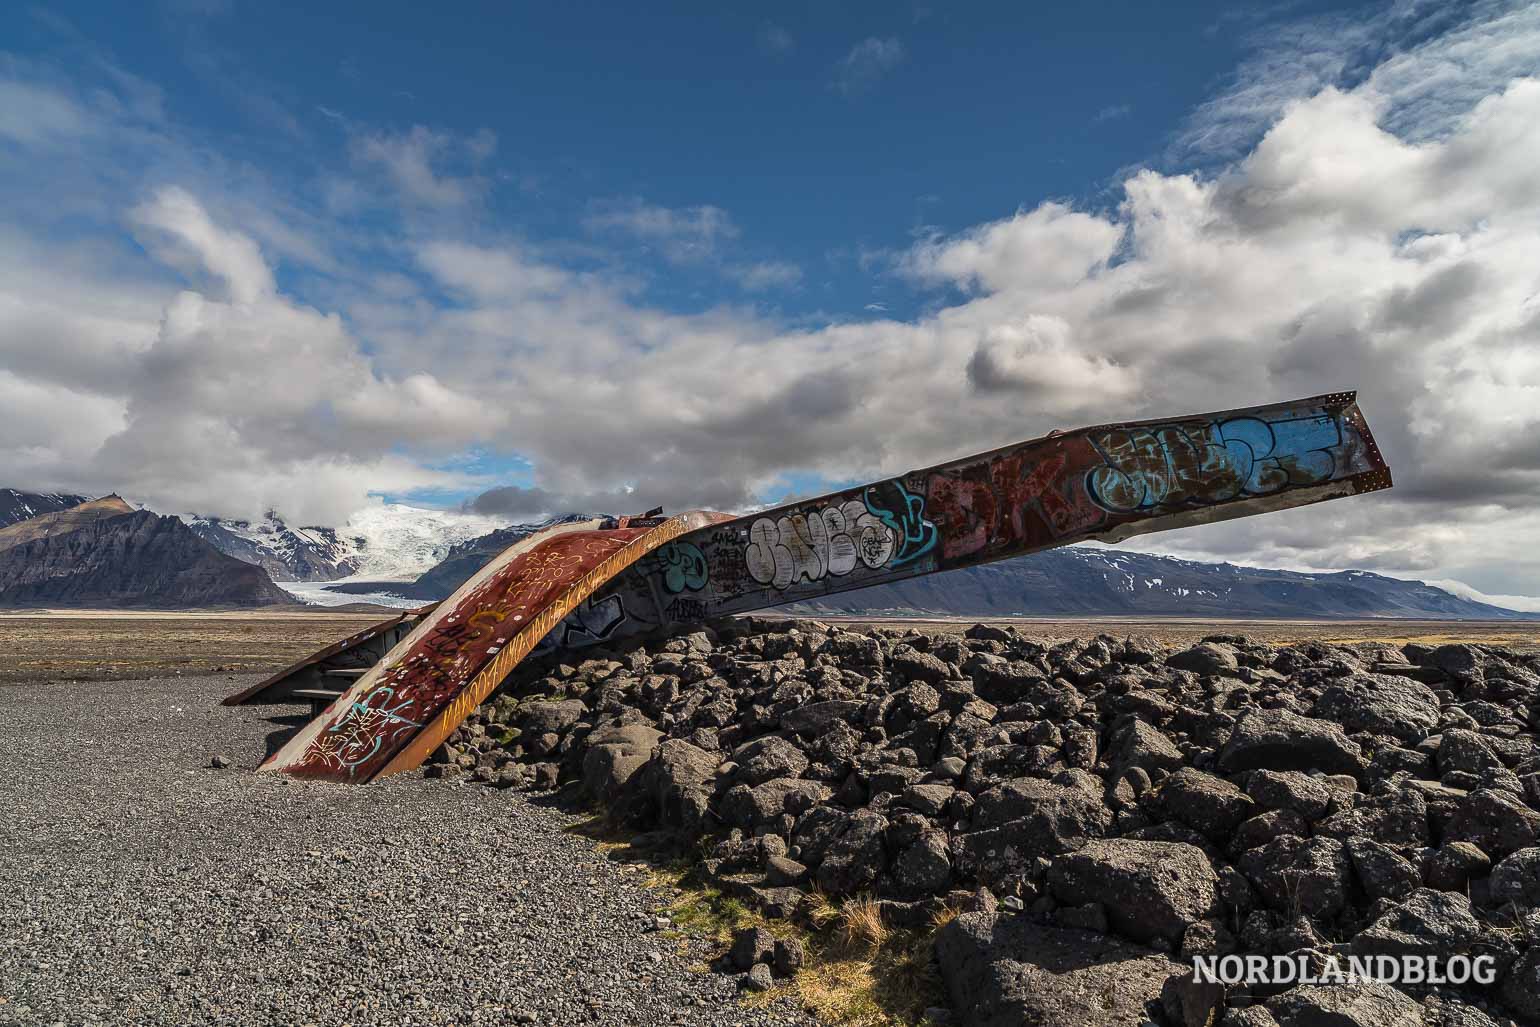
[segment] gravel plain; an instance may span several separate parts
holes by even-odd
[[[0,1024],[810,1024],[806,1014],[790,1006],[744,1009],[733,978],[703,971],[706,950],[655,930],[654,916],[669,897],[645,886],[643,868],[609,860],[587,839],[568,830],[581,819],[518,793],[430,781],[410,774],[358,789],[252,773],[264,754],[267,734],[292,727],[288,707],[224,708],[216,703],[252,678],[218,675],[111,682],[50,682],[0,686]],[[231,758],[228,770],[209,767],[215,754]]]

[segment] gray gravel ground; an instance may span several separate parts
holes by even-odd
[[[289,707],[225,708],[215,704],[244,681],[223,675],[104,683],[48,683],[0,687],[0,1024],[808,1024],[806,1015],[788,1006],[753,1012],[738,1005],[735,980],[696,969],[704,953],[648,929],[665,896],[643,887],[640,870],[605,859],[588,840],[563,831],[578,819],[515,794],[403,776],[358,789],[251,773],[264,753],[264,737]],[[232,757],[230,770],[208,768],[215,753]]]

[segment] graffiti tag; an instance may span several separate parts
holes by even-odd
[[[1333,448],[1341,444],[1341,426],[1333,415],[1319,415],[1269,421],[1249,416],[1223,422],[1114,430],[1090,437],[1104,463],[1087,472],[1086,489],[1093,501],[1106,510],[1122,513],[1218,503],[1246,496],[1267,495],[1288,487],[1331,480],[1337,463]]]
[[[688,542],[670,542],[658,550],[657,556],[663,566],[665,588],[671,593],[678,593],[685,590],[696,591],[706,584],[709,574],[706,558],[698,546]]]
[[[866,509],[891,531],[896,541],[896,549],[889,565],[895,567],[902,566],[924,555],[936,546],[938,535],[936,528],[924,515],[924,498],[911,493],[898,481],[890,480],[867,487],[864,494]]]
[[[802,579],[815,583],[827,576],[843,577],[859,564],[872,568],[884,565],[895,550],[895,534],[880,516],[858,501],[850,501],[808,514],[796,513],[773,520],[763,517],[752,524],[743,560],[750,576],[758,583],[781,590]]]

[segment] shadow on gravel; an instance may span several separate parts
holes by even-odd
[[[281,726],[276,730],[268,733],[265,740],[266,751],[263,757],[264,761],[276,753],[311,719],[303,714],[290,714],[262,718],[268,723]]]

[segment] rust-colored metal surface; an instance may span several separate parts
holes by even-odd
[[[261,767],[307,778],[362,782],[417,766],[545,635],[587,595],[647,551],[693,527],[698,521],[677,518],[603,527],[599,521],[562,525],[523,540],[491,563],[441,605],[374,668]]]
[[[397,632],[403,632],[433,610],[439,604],[431,603],[368,627],[276,672],[265,679],[224,699],[221,704],[228,706],[250,705],[286,702],[291,691],[313,684],[310,672],[334,665],[338,667],[357,666],[367,667],[378,661],[399,639],[394,637]],[[377,646],[384,646],[377,652],[371,651]]]

